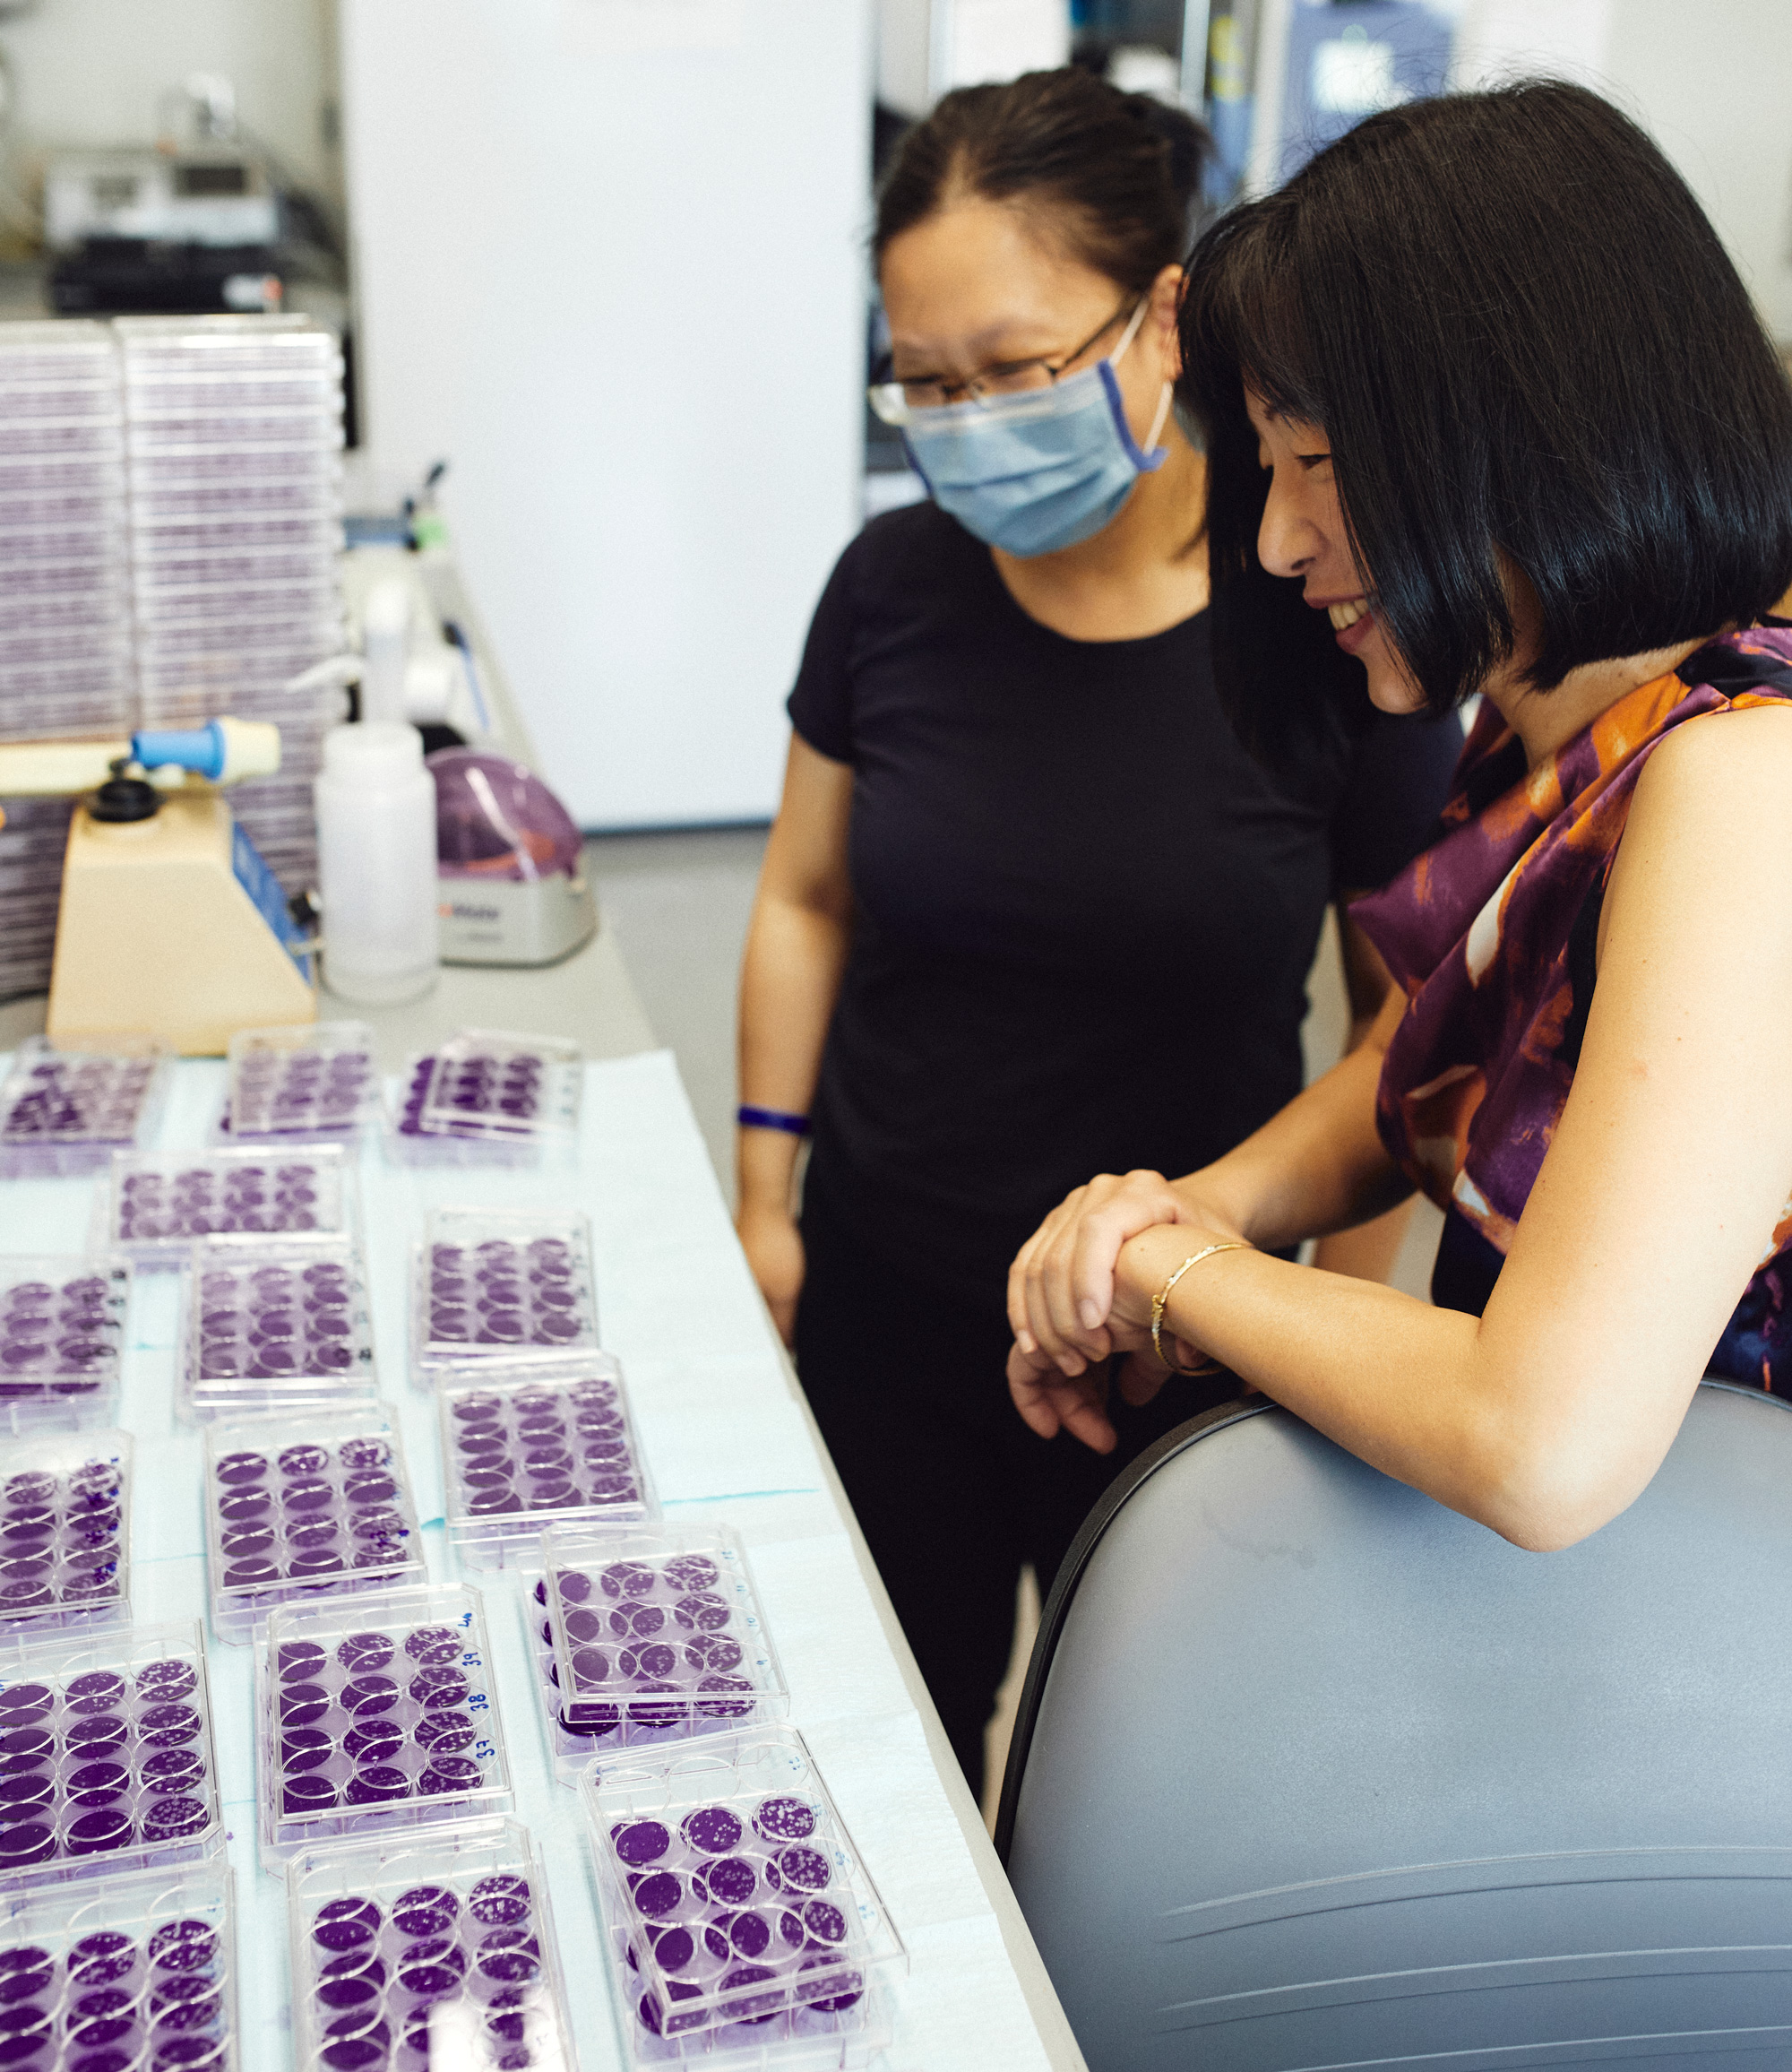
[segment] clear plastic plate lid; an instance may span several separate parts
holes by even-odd
[[[362,1593],[426,1581],[414,1499],[400,1436],[383,1405],[371,1403],[294,1415],[276,1413],[216,1422],[206,1437],[204,1498],[213,1627],[222,1639],[244,1639],[274,1605],[325,1591]]]
[[[542,1544],[564,1718],[572,1730],[615,1734],[619,1745],[684,1738],[782,1716],[788,1708],[788,1693],[739,1540],[727,1529],[598,1533],[564,1526],[547,1532]]]
[[[435,1052],[418,1121],[423,1134],[522,1142],[568,1138],[578,1131],[583,1085],[583,1056],[577,1043],[552,1037],[484,1030],[461,1030]]]
[[[221,1861],[91,1878],[82,1885],[9,1900],[0,1938],[0,1976],[4,1978],[8,2060],[26,2072],[88,2072],[156,2067],[166,2072],[237,2072],[238,2061],[232,1873]]]
[[[297,1234],[349,1235],[356,1224],[353,1178],[339,1145],[306,1144],[303,1146],[220,1150],[205,1153],[121,1153],[115,1155],[109,1183],[97,1211],[104,1243],[159,1265],[184,1265],[195,1241],[225,1235],[246,1243]]]
[[[626,1530],[657,1518],[658,1511],[619,1365],[611,1356],[601,1354],[552,1363],[492,1361],[448,1368],[437,1378],[449,1534],[468,1566],[501,1567],[549,1526],[576,1523],[590,1529]]]
[[[596,1291],[588,1217],[575,1210],[510,1213],[473,1208],[447,1208],[433,1213],[413,1264],[413,1350],[420,1380],[432,1381],[443,1368],[472,1360],[552,1360],[599,1350]]]
[[[513,1820],[481,1818],[437,1839],[376,1847],[346,1845],[308,1852],[293,1861],[288,1885],[296,2064],[301,2072],[407,2072],[430,2065],[452,2072],[573,2072],[576,2063],[545,1874],[527,1829]]]
[[[104,1430],[83,1434],[50,1434],[9,1441],[0,1460],[0,1627],[29,1633],[113,1619],[128,1609],[131,1487],[134,1441],[125,1431]]]
[[[579,1785],[591,1834],[600,1902],[612,1938],[612,1976],[625,1993],[632,2023],[658,2039],[714,2037],[718,2049],[743,2024],[762,2042],[849,2035],[866,2024],[873,1969],[906,1965],[906,1953],[800,1734],[775,1725],[648,1757],[643,1750],[591,1763]]]
[[[341,1021],[239,1031],[229,1041],[225,1114],[232,1141],[296,1139],[355,1135],[377,1104],[379,1091],[373,1032],[365,1022]]]
[[[139,1866],[187,1862],[221,1852],[224,1838],[202,1642],[196,1622],[108,1627],[10,1643],[0,1648],[0,1731],[6,1739],[10,1770],[2,1782],[9,1818],[0,1826],[0,1874],[8,1891]]]
[[[316,1235],[246,1245],[230,1237],[203,1240],[193,1248],[182,1346],[182,1390],[185,1408],[194,1416],[277,1407],[290,1409],[347,1403],[374,1395],[377,1386],[365,1266],[356,1243],[347,1238]]]
[[[278,1872],[295,1850],[337,1839],[373,1840],[513,1809],[513,1794],[480,1594],[468,1585],[409,1588],[274,1607],[268,1615],[265,1641],[256,1653],[262,1854],[264,1866]]]
[[[105,1166],[114,1153],[139,1143],[154,1118],[168,1083],[168,1045],[150,1036],[94,1039],[69,1047],[40,1035],[22,1042],[0,1093],[0,1174],[78,1170],[72,1158],[89,1167]]]
[[[130,1263],[113,1253],[0,1256],[0,1403],[44,1411],[77,1406],[82,1399],[116,1393],[131,1280]]]

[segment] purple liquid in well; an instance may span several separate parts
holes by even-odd
[[[469,1897],[469,1911],[475,1921],[486,1927],[512,1926],[527,1918],[530,1908],[530,1893],[526,1880],[513,1874],[499,1873],[484,1878],[475,1885]]]
[[[624,1825],[612,1830],[612,1839],[618,1857],[625,1865],[637,1866],[656,1861],[667,1852],[672,1840],[668,1830],[659,1821],[642,1820]]]
[[[788,1796],[771,1796],[762,1800],[754,1816],[754,1826],[758,1834],[768,1841],[806,1840],[814,1832],[815,1813],[806,1801]]]

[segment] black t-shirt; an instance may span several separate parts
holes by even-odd
[[[1040,626],[1012,600],[983,544],[926,503],[874,519],[841,556],[816,610],[788,712],[806,742],[854,771],[849,844],[854,936],[816,1090],[811,1187],[892,1264],[962,1297],[999,1306],[1009,1260],[1050,1207],[1094,1172],[1148,1166],[1174,1174],[1210,1161],[1262,1123],[1300,1089],[1305,980],[1331,895],[1383,885],[1431,839],[1462,740],[1455,718],[1376,724],[1288,797],[1240,748],[1215,696],[1204,612],[1156,636],[1110,643],[1075,642]]]

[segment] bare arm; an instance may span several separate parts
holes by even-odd
[[[1336,908],[1340,958],[1351,1018],[1344,1051],[1347,1056],[1367,1040],[1393,986],[1391,976],[1374,944],[1348,915],[1348,903],[1357,894],[1347,893],[1340,896]],[[1375,1282],[1389,1280],[1410,1220],[1409,1204],[1404,1203],[1352,1229],[1332,1232],[1320,1241],[1313,1263],[1323,1270]]]
[[[1436,1310],[1394,1291],[1234,1251],[1206,1259],[1178,1283],[1168,1309],[1173,1327],[1371,1463],[1531,1549],[1571,1545],[1617,1515],[1646,1487],[1672,1441],[1710,1352],[1782,1215],[1792,1175],[1792,1077],[1783,1068],[1783,1032],[1792,1014],[1792,830],[1783,805],[1792,781],[1792,715],[1764,710],[1687,724],[1656,753],[1640,781],[1605,906],[1598,982],[1574,1083],[1484,1318]],[[1122,1248],[1110,1329],[1122,1342],[1137,1342],[1153,1295],[1181,1260],[1210,1239],[1204,1230],[1153,1228]],[[1245,1222],[1270,1234],[1300,1189],[1246,1159],[1233,1197]]]
[[[742,1103],[802,1116],[809,1112],[850,938],[851,908],[847,850],[853,773],[792,736],[780,809],[769,838],[743,957],[739,1007],[738,1078]],[[791,1198],[799,1138],[777,1129],[743,1128],[737,1132],[738,1230],[750,1264],[785,1342],[791,1337],[805,1264]]]

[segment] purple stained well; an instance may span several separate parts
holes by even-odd
[[[144,1814],[143,1834],[145,1841],[163,1841],[199,1834],[208,1825],[210,1815],[204,1803],[194,1796],[171,1798],[152,1802]]]
[[[139,1774],[145,1789],[153,1796],[189,1791],[202,1781],[206,1772],[203,1759],[198,1749],[188,1748],[169,1748],[158,1750],[145,1760]]]
[[[438,1755],[457,1754],[472,1746],[478,1735],[470,1714],[445,1710],[439,1713],[427,1714],[412,1728],[412,1738],[419,1748]]]
[[[295,1776],[327,1763],[334,1753],[336,1744],[333,1735],[316,1726],[300,1726],[283,1731],[280,1746],[280,1769],[289,1776]]]
[[[814,1832],[816,1817],[813,1808],[805,1800],[787,1795],[773,1795],[762,1800],[754,1814],[753,1826],[763,1839],[773,1842],[806,1840]]]
[[[830,1868],[824,1856],[812,1846],[792,1845],[780,1850],[772,1860],[779,1879],[787,1891],[819,1893],[831,1883]]]
[[[819,2012],[833,2014],[848,2011],[862,1998],[864,1988],[862,1973],[840,1968],[837,1955],[813,1955],[803,1960],[802,1973],[822,1974],[798,1979],[796,1994],[799,2001]]]
[[[29,1820],[0,1826],[0,1871],[26,1868],[48,1860],[56,1852],[56,1843],[53,1827],[40,1821]]]
[[[99,1714],[73,1721],[65,1733],[65,1744],[72,1754],[77,1753],[84,1759],[109,1755],[123,1748],[127,1739],[128,1730],[124,1720],[113,1714]]]
[[[158,1969],[178,1973],[191,1973],[210,1966],[217,1956],[219,1946],[217,1933],[202,1921],[190,1919],[170,1923],[158,1930],[151,1940],[149,1955]]]
[[[198,1712],[193,1707],[178,1704],[151,1705],[143,1713],[139,1722],[139,1732],[143,1743],[153,1748],[171,1748],[190,1741],[201,1733],[203,1722]]]
[[[318,1912],[313,1928],[313,1938],[320,1947],[338,1954],[371,1944],[379,1932],[383,1920],[379,1907],[371,1898],[347,1897],[326,1903]]]
[[[459,1911],[458,1902],[451,1890],[436,1884],[416,1886],[400,1895],[392,1909],[392,1920],[401,1933],[409,1938],[435,1937],[444,1934],[452,1925]]]
[[[405,1652],[414,1661],[426,1666],[456,1662],[462,1652],[461,1639],[451,1627],[437,1626],[413,1630],[404,1642]]]
[[[418,1779],[418,1791],[426,1795],[466,1794],[477,1791],[482,1784],[483,1774],[478,1764],[470,1758],[442,1755],[424,1769]]]
[[[752,1861],[744,1857],[726,1857],[705,1866],[702,1875],[708,1894],[715,1904],[726,1906],[739,1906],[752,1896],[758,1884],[758,1875]]]
[[[681,1825],[681,1832],[688,1843],[706,1854],[721,1855],[733,1849],[739,1842],[743,1832],[742,1824],[734,1812],[723,1805],[701,1809],[685,1816]]]
[[[80,1938],[67,1953],[71,1982],[83,1988],[107,1986],[126,1977],[135,1967],[138,1953],[133,1938],[120,1930],[99,1930]]]
[[[289,1817],[309,1817],[334,1809],[338,1802],[338,1788],[328,1777],[308,1771],[294,1775],[289,1774],[282,1786],[281,1801],[283,1814]]]
[[[343,1712],[357,1721],[388,1714],[399,1702],[399,1687],[391,1678],[374,1674],[358,1677],[342,1688],[338,1701]]]
[[[477,1882],[469,1896],[468,1910],[474,1921],[486,1927],[513,1926],[527,1919],[531,1908],[531,1897],[527,1880],[514,1874],[496,1872]]]
[[[116,1809],[85,1812],[69,1824],[65,1840],[70,1855],[95,1854],[115,1851],[130,1843],[134,1838],[134,1827],[127,1814]]]
[[[344,1752],[355,1764],[387,1762],[401,1750],[406,1739],[402,1723],[385,1719],[360,1724],[349,1730],[343,1739]]]
[[[655,1820],[642,1820],[621,1825],[612,1829],[612,1839],[617,1856],[625,1865],[639,1866],[656,1861],[665,1855],[671,1844],[671,1835],[664,1825]]]
[[[404,1769],[390,1765],[369,1765],[358,1769],[349,1781],[346,1796],[350,1804],[366,1805],[386,1803],[409,1796],[412,1789],[410,1778]]]
[[[237,1486],[219,1494],[220,1547],[227,1563],[214,1587],[287,1595],[323,1577],[354,1570],[392,1569],[416,1565],[409,1495],[390,1440],[382,1435],[352,1435],[326,1446],[309,1442],[290,1444],[280,1454],[280,1500],[276,1511],[261,1488]],[[382,1634],[349,1636],[340,1657],[346,1665],[360,1653],[381,1665],[392,1659],[394,1644]],[[354,1543],[344,1545],[345,1529]]]
[[[676,1873],[662,1869],[642,1878],[633,1888],[633,1898],[635,1908],[648,1921],[662,1920],[675,1913],[685,1902],[685,1889],[684,1882]]]
[[[332,1704],[331,1695],[323,1684],[297,1683],[283,1687],[278,1704],[278,1714],[282,1728],[315,1726],[329,1713]]]

